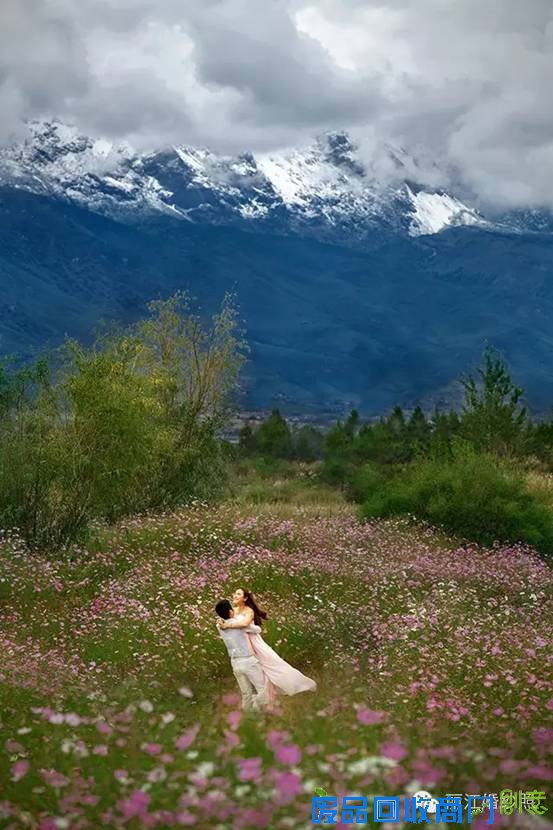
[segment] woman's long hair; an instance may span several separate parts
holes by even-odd
[[[244,601],[246,606],[253,610],[254,616],[254,623],[261,627],[262,625],[262,620],[267,620],[267,613],[263,611],[258,607],[253,594],[250,590],[242,589],[244,594]]]

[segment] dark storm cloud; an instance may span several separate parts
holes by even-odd
[[[259,120],[269,125],[282,122],[299,125],[341,124],[369,118],[378,99],[378,83],[372,87],[365,83],[362,74],[338,67],[321,43],[304,33],[299,33],[292,18],[282,2],[270,0],[254,5],[248,0],[228,0],[202,9],[189,18],[194,40],[197,71],[203,81],[236,90],[244,94],[240,112],[254,123]]]
[[[318,131],[335,128],[350,129],[377,170],[379,148],[389,140],[425,157],[432,182],[455,175],[482,200],[500,206],[553,205],[553,5],[550,0],[534,0],[527,4],[506,0],[262,0],[8,0],[0,0],[0,141],[17,132],[24,119],[57,117],[76,123],[84,132],[129,140],[142,149],[177,142],[207,144],[220,151],[261,150],[303,142]]]

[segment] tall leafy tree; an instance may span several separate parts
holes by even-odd
[[[431,434],[431,426],[420,406],[417,406],[413,411],[406,427],[406,436],[409,447],[410,455],[426,455],[428,451]]]
[[[278,408],[273,408],[270,414],[260,425],[256,432],[256,449],[261,455],[265,455],[276,458],[285,459],[291,458],[293,454],[293,445],[291,432],[287,422],[280,412]]]
[[[495,349],[487,346],[483,356],[483,364],[477,371],[477,377],[470,375],[462,381],[465,396],[462,411],[461,434],[479,450],[500,455],[508,455],[522,451],[527,430],[528,417],[526,407],[520,402],[524,391],[515,385],[503,360]]]
[[[453,453],[454,437],[459,433],[460,427],[460,420],[458,414],[453,410],[446,412],[441,412],[436,409],[430,422],[431,434],[429,445],[429,455],[436,459],[453,460]]]

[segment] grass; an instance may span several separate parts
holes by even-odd
[[[250,464],[237,468],[229,500],[218,506],[196,504],[167,515],[134,517],[112,528],[98,528],[93,544],[56,559],[29,555],[15,535],[0,542],[0,782],[0,826],[47,829],[109,827],[309,828],[312,795],[318,785],[332,794],[405,795],[423,787],[437,797],[449,793],[499,793],[502,789],[550,791],[551,773],[547,766],[552,700],[550,649],[552,630],[551,570],[528,548],[462,546],[427,527],[403,521],[360,523],[340,494],[318,484],[311,465],[270,468]],[[251,587],[270,614],[264,637],[287,659],[318,682],[318,692],[280,700],[276,713],[256,719],[241,715],[227,656],[214,627],[213,604],[238,586]],[[542,827],[539,817],[516,813],[495,826],[518,828]]]
[[[238,512],[259,512],[283,518],[289,518],[299,516],[307,517],[353,515],[354,507],[345,501],[340,491],[320,481],[318,475],[319,463],[298,463],[270,460],[254,459],[244,461],[237,465],[231,485],[230,503],[234,505]]]

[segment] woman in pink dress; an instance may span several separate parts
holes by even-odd
[[[267,679],[266,695],[268,702],[273,702],[278,692],[288,695],[293,695],[305,691],[312,691],[316,689],[316,682],[304,675],[280,657],[263,639],[260,634],[249,634],[253,651],[256,656]],[[267,614],[258,607],[252,592],[239,588],[233,593],[233,603],[235,611],[234,617],[221,623],[222,627],[234,627],[239,628],[246,627],[252,623],[261,626],[263,620],[267,618]]]

